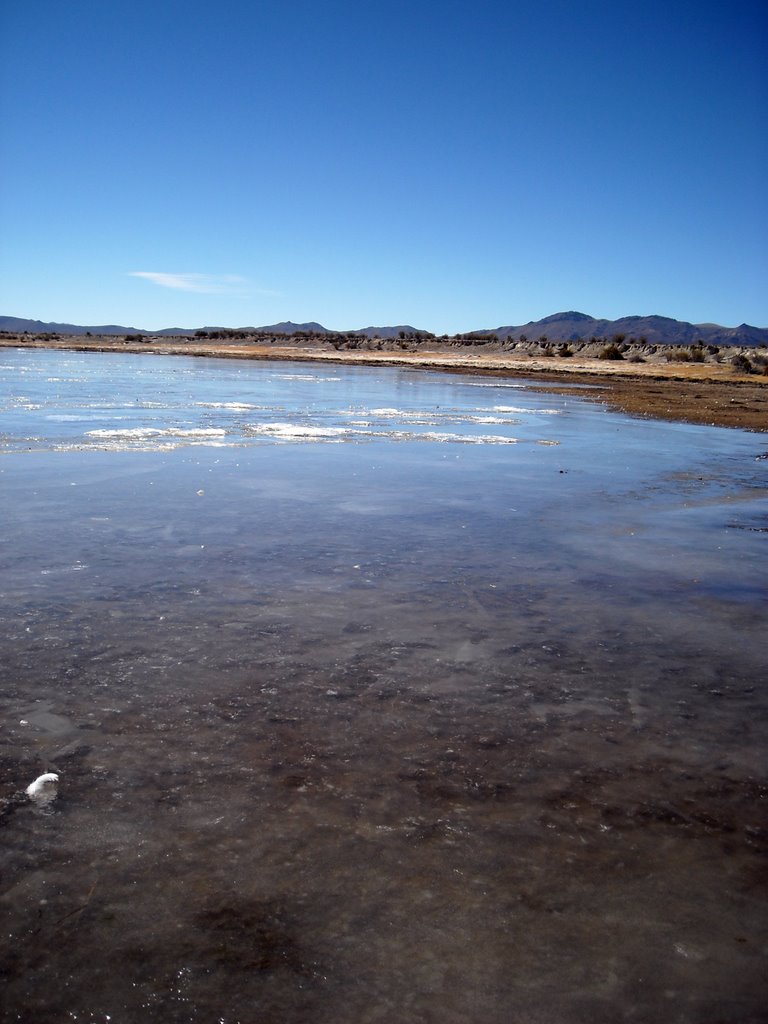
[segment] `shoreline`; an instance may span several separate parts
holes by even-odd
[[[266,344],[162,340],[136,343],[104,337],[73,336],[47,340],[7,337],[0,339],[0,348],[40,348],[61,350],[240,359],[266,361],[319,362],[346,365],[391,366],[527,380],[538,390],[553,393],[568,393],[574,386],[589,385],[578,396],[632,416],[768,432],[768,376],[742,373],[725,364],[647,362],[642,364],[574,357],[567,360],[493,353],[442,351],[436,348],[411,351],[322,350],[303,343],[278,342]]]

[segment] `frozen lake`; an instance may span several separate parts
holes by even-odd
[[[0,349],[0,723],[2,738],[0,885],[2,1020],[301,1024],[615,1024],[742,1024],[765,1021],[768,931],[765,894],[768,637],[768,443],[764,435],[627,418],[570,395],[546,395],[517,382],[414,370]],[[17,793],[43,771],[60,772],[59,798],[46,810],[22,801]]]

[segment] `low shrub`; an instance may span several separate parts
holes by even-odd
[[[749,358],[739,352],[738,354],[733,355],[730,361],[733,368],[738,371],[746,373],[750,373],[754,372],[754,368]]]
[[[677,349],[671,351],[666,354],[667,361],[691,362],[691,351],[685,349]]]
[[[598,359],[611,360],[623,360],[624,357],[619,347],[616,343],[612,343],[603,348],[598,354]]]

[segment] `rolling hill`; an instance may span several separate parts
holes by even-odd
[[[768,328],[759,328],[744,323],[734,328],[709,323],[696,324],[656,315],[622,317],[615,320],[599,319],[577,311],[566,311],[520,325],[510,325],[468,332],[475,335],[495,334],[501,340],[520,341],[523,337],[531,342],[546,338],[548,342],[587,341],[591,338],[613,338],[617,335],[651,344],[689,345],[697,343],[751,347],[768,344]],[[227,333],[230,329],[210,327],[195,329],[169,328],[152,331],[117,325],[86,326],[5,316],[0,316],[0,331],[15,333],[110,336],[132,334],[155,337],[193,337],[198,331]],[[287,321],[265,326],[237,328],[237,334],[259,333],[275,335],[301,333],[326,335],[351,334],[368,338],[393,339],[403,334],[425,338],[434,337],[429,332],[407,325],[368,327],[345,331],[333,331],[316,322],[297,323]]]

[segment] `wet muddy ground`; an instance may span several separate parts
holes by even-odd
[[[560,445],[471,445],[442,442],[297,443],[165,451],[14,451],[2,460],[2,648],[0,862],[3,1021],[218,1021],[248,1024],[679,1022],[763,1022],[767,1001],[766,839],[766,491],[759,439],[740,433],[634,422],[570,402],[546,438]],[[60,772],[59,798],[46,810],[23,799],[23,788],[42,771]],[[381,408],[404,404],[400,394],[381,394]]]

